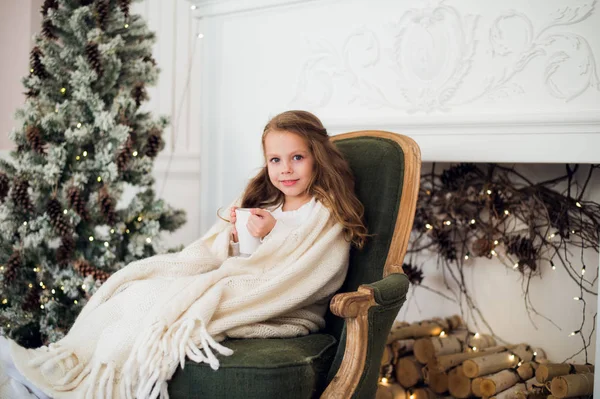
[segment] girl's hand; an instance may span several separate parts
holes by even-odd
[[[233,226],[232,231],[232,241],[237,243],[238,241],[238,235],[237,231],[235,227],[236,219],[236,215],[235,211],[237,208],[238,207],[235,206],[231,207],[230,216],[230,222],[232,225]]]
[[[251,214],[247,226],[249,231],[251,235],[255,237],[262,238],[269,234],[274,227],[276,223],[276,219],[266,210],[258,208],[254,208],[250,210]]]

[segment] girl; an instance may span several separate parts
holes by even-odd
[[[228,256],[238,237],[233,224],[219,221],[201,238],[178,253],[159,255],[132,263],[109,278],[84,307],[68,334],[58,342],[35,350],[27,350],[10,341],[0,340],[0,359],[6,372],[0,372],[0,395],[20,380],[40,397],[47,395],[55,398],[104,397],[111,393],[113,397],[161,398],[167,396],[167,382],[179,366],[183,367],[186,357],[196,362],[206,362],[215,370],[220,366],[216,353],[229,356],[233,352],[218,342],[226,338],[291,337],[315,332],[324,327],[324,316],[329,299],[341,287],[346,275],[350,244],[361,248],[368,233],[362,221],[363,207],[353,193],[353,180],[349,167],[332,143],[318,118],[305,111],[288,111],[274,117],[263,130],[262,144],[266,165],[248,185],[238,205],[253,209],[247,227],[251,234],[262,239],[260,247],[250,257]],[[231,222],[235,222],[234,206]]]

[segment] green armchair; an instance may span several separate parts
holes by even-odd
[[[416,143],[408,137],[381,131],[361,131],[334,136],[332,139],[347,159],[355,176],[355,192],[365,207],[365,218],[371,237],[362,250],[351,249],[349,271],[344,285],[331,301],[326,329],[318,333],[291,339],[252,339],[228,340],[224,344],[235,351],[233,356],[220,358],[221,368],[215,372],[206,365],[187,361],[184,369],[177,370],[169,384],[170,398],[233,399],[247,399],[368,398],[375,398],[381,358],[390,328],[405,299],[409,284],[401,269],[414,217],[420,177],[420,152]]]

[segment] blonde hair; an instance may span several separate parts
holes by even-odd
[[[265,151],[265,138],[270,131],[284,131],[296,134],[305,140],[314,159],[314,165],[313,176],[307,191],[329,209],[337,222],[343,225],[347,240],[352,242],[357,248],[362,248],[368,235],[363,219],[364,215],[364,207],[354,193],[354,178],[347,162],[335,145],[331,142],[326,130],[319,119],[314,115],[306,111],[291,110],[281,113],[270,120],[265,127],[262,136],[262,143],[263,155]],[[273,185],[269,178],[266,164],[255,177],[250,181],[243,194],[241,206],[265,208],[282,205],[284,201],[284,194]]]

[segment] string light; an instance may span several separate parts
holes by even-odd
[[[84,157],[87,157],[88,153],[87,151],[84,151],[83,154]]]
[[[28,286],[29,288],[33,288],[33,284],[31,283],[29,283]]]
[[[575,205],[580,208],[582,207],[581,203],[580,202],[576,202]]]
[[[479,338],[480,336],[480,335],[478,332],[474,334],[474,338]]]
[[[105,247],[108,247],[109,245],[109,243],[105,241],[104,244]]]
[[[136,157],[138,155],[138,151],[133,151],[132,155],[134,156],[132,157]]]
[[[583,275],[584,275],[586,270],[586,266],[584,264],[581,271],[582,276]]]
[[[508,210],[504,210],[504,214],[507,215],[511,214],[510,213]]]
[[[415,395],[413,394],[411,394],[409,398],[410,399],[415,399]]]
[[[63,215],[64,213],[66,215],[68,212],[67,208],[66,210],[65,208],[63,211]]]
[[[26,220],[24,223],[23,221],[23,225],[26,226],[28,226],[26,225],[28,224]]]
[[[98,176],[97,179],[98,182],[101,182],[102,181],[102,177],[100,176]]]
[[[204,34],[202,33],[200,33],[196,36],[200,39],[204,38]]]
[[[129,28],[129,24],[127,23],[123,26],[127,29]]]
[[[519,267],[519,262],[518,262],[514,264],[513,269],[515,269]]]
[[[41,307],[39,308],[44,309],[45,308],[43,304],[39,306]]]
[[[553,233],[549,235],[550,240],[551,239],[555,237],[556,235],[557,234]]]
[[[92,236],[90,236],[89,239],[90,242],[94,241],[94,237]]]
[[[492,190],[489,189],[485,192],[489,195],[493,194],[492,193]]]
[[[2,304],[7,304],[8,302],[7,298],[5,298],[2,300]]]
[[[537,356],[537,352],[535,352],[534,351],[533,356]]]
[[[494,240],[494,245],[498,245],[499,243],[499,241],[498,240]]]
[[[440,335],[438,336],[442,337],[446,336],[446,335],[445,331],[441,331]]]
[[[470,224],[475,224],[476,222],[476,220],[475,219],[471,219]]]
[[[137,219],[138,222],[141,222],[142,221],[142,217],[140,215]]]
[[[510,354],[512,355],[509,355],[509,358],[511,361],[515,359],[515,355],[514,354]]]
[[[490,253],[491,255],[496,256],[497,256],[497,252],[495,250],[491,250]]]
[[[111,234],[114,234],[115,232],[114,228],[113,230],[112,228],[110,231]]]
[[[468,260],[469,259],[469,255],[467,253],[464,257],[465,260]]]
[[[64,87],[60,89],[60,92],[63,94],[67,93],[66,92],[66,87],[65,89]]]
[[[76,157],[77,162],[78,161],[80,160],[80,156],[78,154]]]
[[[555,270],[556,268],[555,264],[551,261],[550,260],[552,270]]]
[[[433,228],[431,224],[427,223],[425,226],[428,230],[432,229]]]
[[[197,6],[195,5],[191,5],[190,9],[191,7],[191,10],[196,10],[197,8]]]
[[[146,237],[146,242],[149,243],[151,243],[151,239],[149,236],[147,239]]]
[[[577,297],[572,298],[576,301],[578,301],[582,298]]]
[[[520,367],[523,363],[524,362],[520,361],[517,366]]]
[[[53,289],[51,290],[52,294],[55,294],[55,292],[56,294],[55,289]]]
[[[477,351],[477,347],[475,346],[473,346],[472,349],[473,351]]]
[[[128,234],[130,233],[130,230],[128,229],[127,228],[125,232]]]
[[[387,384],[388,380],[386,377],[383,377],[381,380],[381,381],[383,384]]]
[[[78,304],[78,301],[76,300],[74,300],[74,304]]]
[[[83,283],[81,287],[84,291],[86,289],[86,285],[84,284]]]
[[[449,226],[453,223],[452,222],[448,220],[449,221],[445,221],[444,224],[448,226]]]
[[[574,331],[569,334],[569,336],[573,336],[579,333],[580,331],[578,330],[576,331]]]
[[[80,123],[78,123],[77,126],[77,128],[81,128],[82,124]]]

